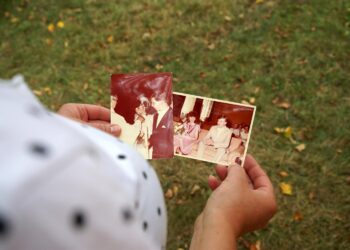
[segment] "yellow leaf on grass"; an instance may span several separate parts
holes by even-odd
[[[33,90],[33,93],[37,96],[42,96],[42,91],[38,90]]]
[[[58,21],[57,24],[58,29],[59,28],[63,28],[65,25],[63,21]]]
[[[294,148],[299,152],[303,152],[301,151],[305,150],[306,146],[303,142],[302,144],[300,144]]]
[[[281,177],[287,177],[289,174],[288,173],[284,171],[280,171],[279,174]]]
[[[55,28],[54,24],[50,23],[47,27],[48,31],[50,32],[54,32]]]
[[[52,91],[50,87],[45,87],[44,86],[43,91],[49,95],[53,94],[52,93]]]
[[[249,100],[250,105],[251,104],[255,104],[256,99],[254,98],[256,97],[250,97]]]
[[[107,37],[107,41],[108,43],[112,43],[114,40],[114,39],[113,35],[111,35]]]
[[[290,127],[288,127],[284,129],[283,135],[287,138],[291,138],[292,132],[292,128]]]
[[[276,127],[275,126],[274,131],[279,134],[284,132],[284,128]]]
[[[155,66],[156,70],[160,70],[163,69],[163,65],[159,64],[158,64]]]
[[[255,2],[256,4],[260,4],[264,2],[264,0],[256,0]]]
[[[286,195],[292,195],[292,186],[290,184],[283,182],[279,184],[279,186],[281,190],[282,193]]]

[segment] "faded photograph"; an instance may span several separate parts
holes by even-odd
[[[255,107],[253,106],[234,103],[180,93],[173,93],[174,117],[174,151],[176,155],[216,163],[227,165],[237,164],[242,166],[247,149],[255,112]]]
[[[173,157],[173,121],[172,98],[172,77],[171,73],[144,74],[115,74],[111,76],[111,123],[120,125],[122,130],[120,137],[121,140],[133,146],[141,154],[147,159],[152,159],[169,158]]]

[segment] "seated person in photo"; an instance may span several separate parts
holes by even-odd
[[[241,129],[239,124],[235,123],[234,125],[233,123],[233,126],[231,130],[235,138],[239,138],[240,136],[240,131]]]
[[[184,124],[186,123],[187,119],[187,115],[186,115],[182,113],[181,113],[180,117],[180,121],[176,124],[174,124],[174,133],[178,135],[181,135],[184,131]]]
[[[228,155],[227,160],[228,165],[236,164],[241,165],[242,161],[243,153],[244,155],[245,148],[242,142],[241,144],[238,148],[231,150],[228,151]]]
[[[242,140],[244,144],[245,147],[248,137],[249,131],[249,127],[248,125],[244,125],[241,130],[240,135]]]
[[[174,140],[174,149],[176,153],[184,154],[187,155],[191,153],[192,151],[193,145],[197,142],[200,129],[200,125],[196,123],[197,117],[196,119],[197,115],[193,112],[191,112],[187,114],[187,120],[183,125],[184,131],[179,135],[175,135]]]
[[[217,121],[217,125],[212,126],[207,134],[199,143],[197,158],[203,158],[205,148],[208,146],[212,146],[216,149],[216,153],[214,157],[213,161],[218,162],[222,157],[225,154],[226,150],[229,146],[231,138],[232,132],[226,125],[227,125],[227,117],[223,116],[220,116]]]

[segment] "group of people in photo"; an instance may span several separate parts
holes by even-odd
[[[170,98],[163,93],[154,93],[152,96],[148,97],[142,94],[136,97],[136,105],[135,109],[131,111],[133,114],[133,119],[131,122],[126,120],[125,117],[117,112],[118,99],[118,95],[114,94],[111,98],[111,119],[112,123],[120,124],[123,129],[120,136],[121,140],[135,147],[146,159],[165,158],[169,158],[173,156],[173,148],[172,146],[173,138],[172,134],[173,130],[173,113],[170,105],[171,101],[171,96]]]
[[[215,152],[213,156],[209,160],[220,163],[220,162],[241,164],[249,132],[249,126],[245,124],[233,124],[231,129],[229,126],[229,121],[227,116],[220,116],[217,118],[216,125],[211,126],[209,130],[205,132],[207,130],[201,130],[201,123],[196,112],[189,112],[180,122],[175,125],[174,150],[177,154],[184,155],[190,155],[197,158],[202,159],[208,158],[207,154],[209,150],[214,150]],[[233,140],[240,143],[233,145]],[[201,133],[206,135],[202,136],[201,137]]]

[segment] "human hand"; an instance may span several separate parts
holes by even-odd
[[[213,176],[209,176],[208,183],[213,192],[209,198],[205,208],[196,221],[194,233],[191,244],[191,249],[235,249],[236,238],[245,233],[264,227],[275,213],[277,208],[272,185],[268,177],[261,168],[252,156],[248,155],[245,162],[244,168],[237,166],[232,166],[228,168],[225,166],[217,165],[215,169],[219,179]]]
[[[110,124],[110,110],[104,107],[95,105],[87,104],[81,104],[69,103],[61,106],[57,113],[61,115],[79,122],[85,124],[92,126],[105,132],[111,134],[115,136],[119,136],[121,132],[120,126],[115,124],[114,125]]]

